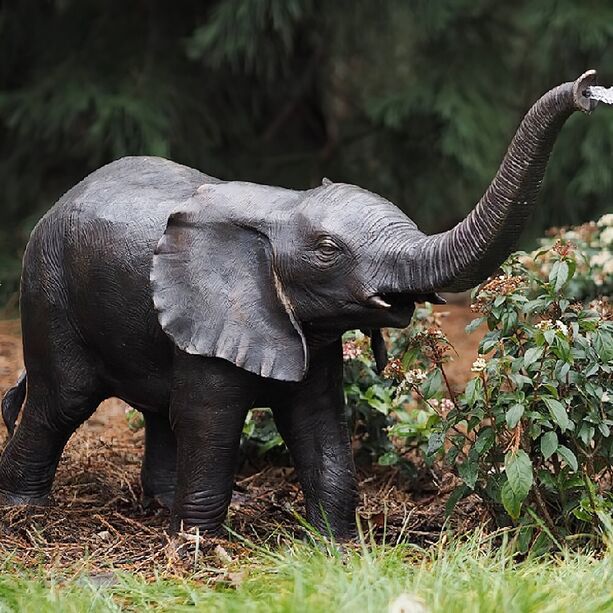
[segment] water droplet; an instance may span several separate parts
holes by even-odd
[[[585,92],[587,96],[591,99],[608,104],[613,104],[613,87],[606,88],[601,86],[590,86]]]

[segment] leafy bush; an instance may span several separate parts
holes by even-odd
[[[490,280],[475,293],[473,307],[481,316],[468,326],[469,331],[485,321],[489,330],[480,343],[480,356],[473,365],[474,377],[439,424],[439,430],[431,436],[429,451],[443,456],[448,464],[456,467],[462,483],[450,498],[450,508],[461,498],[474,492],[487,504],[497,525],[513,523],[526,527],[519,534],[524,545],[532,541],[534,521],[545,529],[543,534],[556,541],[573,534],[592,532],[598,527],[598,515],[612,512],[613,406],[612,398],[613,332],[612,312],[605,298],[586,305],[571,300],[579,256],[570,244],[558,241],[552,250],[538,254],[536,261],[544,260],[550,269],[547,279],[542,278],[542,268],[529,271],[516,255],[503,266],[504,274]]]
[[[352,434],[358,457],[384,465],[397,465],[410,473],[414,472],[411,457],[417,451],[424,451],[433,425],[437,422],[438,418],[435,412],[425,401],[437,403],[442,399],[442,390],[438,373],[428,353],[430,346],[422,342],[429,329],[436,325],[439,316],[433,314],[430,304],[417,309],[411,327],[401,331],[387,330],[387,342],[390,361],[381,376],[377,375],[367,339],[359,332],[346,334],[343,349],[345,364],[345,396],[352,426]],[[403,382],[408,366],[419,385],[414,391]],[[450,347],[445,338],[443,342]]]

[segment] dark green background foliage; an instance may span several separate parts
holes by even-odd
[[[96,167],[126,154],[159,154],[227,179],[236,178],[302,188],[317,184],[324,175],[375,190],[401,206],[428,232],[446,228],[463,216],[480,196],[494,172],[520,118],[534,100],[547,89],[592,67],[599,69],[602,83],[613,82],[613,3],[606,1],[549,0],[508,2],[489,0],[338,1],[308,0],[140,0],[22,0],[4,3],[0,11],[0,262],[0,302],[16,289],[20,255],[32,225],[60,194]],[[534,234],[547,225],[569,223],[597,217],[613,199],[613,113],[600,111],[591,118],[573,116],[559,140],[547,176]]]

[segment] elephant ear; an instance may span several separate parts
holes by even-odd
[[[225,359],[246,370],[261,376],[287,381],[301,381],[305,375],[309,364],[305,339],[273,267],[272,248],[266,236],[248,225],[220,215],[213,202],[195,198],[169,217],[166,229],[155,250],[151,274],[154,305],[162,328],[180,349],[188,353]]]

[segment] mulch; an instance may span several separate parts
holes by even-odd
[[[302,496],[293,468],[281,466],[245,466],[238,476],[227,522],[229,529],[227,537],[204,537],[199,539],[189,532],[172,538],[168,532],[169,516],[165,509],[142,507],[139,477],[143,448],[143,431],[131,431],[124,416],[126,405],[112,398],[70,439],[59,466],[50,504],[44,508],[0,508],[0,557],[17,568],[42,568],[47,571],[86,575],[104,581],[108,573],[120,570],[148,577],[164,574],[177,575],[193,572],[195,549],[206,561],[207,572],[215,574],[215,564],[223,571],[229,560],[240,560],[253,546],[249,543],[273,545],[281,544],[290,537],[309,538],[299,519],[305,514]],[[417,478],[410,479],[398,470],[380,467],[359,471],[361,503],[358,512],[362,530],[380,542],[394,543],[399,540],[425,545],[436,542],[445,526],[444,504],[455,483],[453,475],[440,469],[420,466]],[[22,366],[19,326],[14,322],[0,322],[0,395],[13,384]],[[485,519],[484,511],[473,498],[461,502],[449,525],[457,531],[469,530]],[[444,310],[455,310],[455,329],[445,329],[453,343],[455,334],[464,345],[463,327],[473,317],[466,307],[453,305]],[[466,377],[476,353],[475,340],[470,355],[453,366],[452,379],[457,382]],[[1,432],[0,446],[5,438]]]

